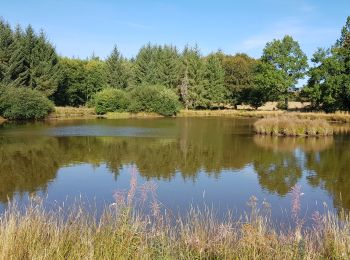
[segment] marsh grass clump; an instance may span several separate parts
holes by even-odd
[[[326,136],[333,135],[333,127],[326,121],[322,119],[315,119],[313,120],[309,119],[305,119],[294,117],[281,116],[279,117],[269,117],[260,119],[254,123],[255,132],[259,134],[267,135],[284,136]]]

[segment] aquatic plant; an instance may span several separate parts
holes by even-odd
[[[333,128],[327,121],[320,119],[310,120],[312,119],[302,119],[295,117],[279,116],[281,117],[271,117],[260,119],[254,123],[255,132],[259,134],[268,135],[294,136],[322,136],[333,135]]]

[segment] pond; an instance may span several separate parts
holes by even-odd
[[[219,214],[229,211],[239,215],[249,210],[247,202],[251,196],[257,197],[259,203],[266,201],[270,204],[272,215],[277,218],[290,216],[291,200],[291,189],[298,184],[303,193],[301,211],[305,218],[309,218],[315,210],[322,211],[326,208],[337,211],[350,209],[350,136],[345,134],[332,137],[312,138],[285,138],[254,135],[253,128],[254,119],[214,117],[202,118],[130,119],[109,120],[103,119],[55,121],[19,124],[5,123],[0,126],[0,211],[4,211],[10,201],[15,200],[24,204],[28,197],[36,194],[45,197],[46,203],[70,203],[78,197],[93,203],[99,208],[114,202],[114,195],[117,191],[128,190],[132,171],[136,169],[138,186],[150,180],[157,185],[157,197],[163,207],[175,214],[182,214],[192,207],[202,207],[206,205]]]

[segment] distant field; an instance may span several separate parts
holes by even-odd
[[[310,105],[310,102],[294,102],[294,101],[288,103],[289,109],[293,110],[297,110],[302,109]],[[277,107],[278,102],[268,102],[263,106],[259,107],[258,110],[265,111],[270,111],[279,110]],[[240,110],[244,109],[243,110],[251,109],[253,108],[248,105],[239,105],[238,108]]]

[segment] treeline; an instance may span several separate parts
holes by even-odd
[[[58,106],[94,106],[99,114],[111,111],[155,112],[165,115],[174,115],[181,107],[189,109],[214,109],[247,104],[256,109],[268,101],[279,101],[279,107],[287,110],[289,98],[312,102],[312,109],[323,110],[329,112],[337,110],[350,110],[350,16],[336,43],[329,49],[319,49],[312,57],[313,66],[309,68],[307,58],[296,41],[290,36],[268,42],[260,59],[255,59],[245,54],[227,55],[220,51],[214,52],[206,56],[201,55],[199,48],[186,46],[182,51],[171,45],[156,45],[148,44],[142,47],[134,58],[128,59],[122,56],[116,46],[105,60],[95,56],[85,59],[58,57],[54,47],[48,40],[43,32],[36,33],[31,26],[23,29],[18,25],[14,30],[5,20],[0,20],[0,115],[12,119],[40,118],[52,110],[54,104]],[[309,77],[307,85],[300,90],[296,90],[296,83],[305,76]],[[30,99],[36,99],[35,104],[39,104],[45,110],[37,112]],[[9,96],[19,96],[11,100]]]

